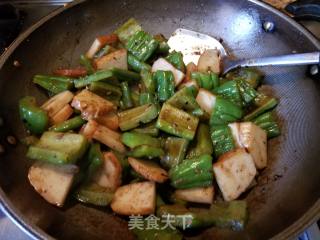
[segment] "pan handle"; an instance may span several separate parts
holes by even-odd
[[[286,6],[285,10],[294,16],[295,19],[300,20],[313,20],[320,21],[320,1],[318,0],[298,0]]]
[[[319,64],[320,62],[320,52],[313,52],[311,53],[291,54],[287,55],[275,56],[270,57],[256,58],[245,60],[239,60],[233,61],[227,60],[223,62],[224,68],[224,73],[225,73],[235,68],[240,67],[246,67],[269,66],[281,66],[302,65]]]

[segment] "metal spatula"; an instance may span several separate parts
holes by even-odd
[[[193,61],[197,65],[200,55],[207,49],[215,49],[219,50],[221,58],[223,69],[223,74],[224,74],[235,68],[240,67],[267,66],[275,65],[276,66],[304,65],[315,64],[320,64],[320,52],[316,52],[284,55],[267,57],[247,59],[241,60],[231,60],[228,55],[222,44],[216,39],[210,36],[197,32],[185,29],[179,28],[172,35],[167,42],[172,50],[181,51],[184,57],[185,65]]]

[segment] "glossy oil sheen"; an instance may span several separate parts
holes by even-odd
[[[0,72],[0,114],[5,120],[5,127],[0,129],[1,143],[5,145],[7,153],[0,157],[0,184],[3,191],[0,193],[3,209],[31,235],[44,238],[48,236],[42,230],[54,237],[65,239],[132,239],[132,235],[126,230],[126,222],[111,214],[106,209],[99,210],[70,201],[62,210],[47,203],[32,189],[27,180],[27,172],[31,162],[25,158],[26,147],[20,145],[13,147],[4,143],[7,134],[13,134],[19,138],[24,136],[24,130],[18,115],[18,99],[26,95],[36,96],[39,102],[44,101],[46,95],[32,84],[32,76],[39,73],[46,74],[59,67],[77,66],[80,54],[86,51],[96,36],[110,32],[130,17],[135,17],[146,30],[154,34],[162,33],[168,37],[176,28],[184,28],[208,34],[222,40],[228,52],[238,58],[246,58],[287,54],[294,52],[308,52],[319,50],[319,45],[310,35],[279,13],[268,9],[265,5],[243,0],[193,0],[177,1],[123,0],[115,1],[91,0],[66,10],[50,20],[32,33],[13,53],[7,60]],[[281,68],[267,67],[262,70],[267,73],[265,83],[272,86],[265,89],[281,100],[277,111],[281,122],[282,136],[269,142],[269,164],[259,177],[257,186],[247,196],[250,213],[248,225],[245,231],[237,233],[212,228],[198,234],[194,238],[209,239],[216,237],[223,239],[268,239],[277,235],[277,239],[291,238],[319,216],[319,192],[320,172],[319,163],[320,147],[320,107],[319,82],[306,77],[306,67],[291,67]],[[264,21],[273,21],[276,27],[274,32],[268,33],[263,30],[262,25]],[[22,65],[18,68],[13,66],[13,60],[18,60]]]

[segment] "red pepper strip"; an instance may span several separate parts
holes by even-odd
[[[59,76],[72,77],[76,77],[74,78],[79,77],[86,76],[87,74],[87,70],[84,68],[78,67],[80,68],[68,69],[57,69],[53,71],[54,74]]]
[[[111,44],[117,42],[118,40],[118,36],[115,34],[108,34],[110,35],[105,35],[97,37],[97,40],[100,42],[101,46],[102,47],[107,44]]]

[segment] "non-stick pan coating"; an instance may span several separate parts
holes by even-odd
[[[231,54],[239,58],[254,57],[320,50],[319,45],[313,37],[290,19],[263,4],[254,1],[210,0],[153,1],[147,0],[138,1],[130,0],[107,1],[91,0],[66,10],[41,26],[23,41],[11,55],[11,48],[0,62],[0,67],[7,58],[0,72],[0,114],[5,120],[5,127],[1,127],[1,142],[6,148],[6,154],[0,157],[0,185],[3,190],[0,194],[4,210],[31,234],[37,237],[48,237],[38,227],[54,237],[69,239],[129,239],[133,236],[126,230],[126,222],[110,214],[105,209],[99,210],[72,203],[60,210],[48,204],[34,191],[27,181],[27,170],[31,163],[25,156],[26,147],[19,145],[15,147],[7,145],[4,140],[8,133],[20,138],[24,136],[25,132],[19,119],[17,105],[19,98],[26,95],[34,95],[41,101],[45,99],[45,94],[32,84],[32,75],[39,73],[47,74],[59,66],[78,66],[79,55],[87,50],[96,35],[110,32],[130,17],[134,17],[151,33],[162,33],[168,37],[176,28],[182,27],[209,34],[215,37],[223,39],[223,43]],[[202,233],[203,239],[211,239],[215,235],[237,239],[267,239],[277,235],[284,239],[300,232],[319,216],[320,174],[319,160],[320,156],[320,104],[319,83],[305,76],[306,67],[289,67],[287,68],[265,68],[266,77],[265,83],[272,86],[271,92],[281,100],[277,109],[282,127],[282,136],[269,142],[269,163],[258,179],[258,186],[247,195],[250,211],[250,218],[246,231],[239,233],[234,233],[224,230],[209,229]],[[266,33],[261,26],[264,21],[273,21],[276,27],[273,33]],[[18,60],[22,65],[18,68],[13,66],[13,60]]]

